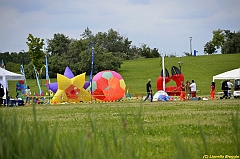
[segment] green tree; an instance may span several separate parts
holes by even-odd
[[[215,53],[216,49],[212,41],[210,41],[206,43],[204,47],[204,53],[207,54],[211,54]]]
[[[84,32],[84,33],[80,35],[82,38],[83,39],[88,39],[92,40],[94,37],[94,36],[91,30],[87,27]]]
[[[62,56],[63,54],[67,55],[69,47],[70,44],[72,40],[67,36],[63,35],[65,34],[61,34],[57,33],[59,34],[54,34],[54,35],[53,39],[47,39],[47,49],[46,49],[49,54],[54,55],[58,55]]]
[[[44,59],[45,55],[43,51],[42,51],[44,44],[44,39],[42,39],[35,37],[31,34],[30,33],[27,39],[29,41],[25,43],[27,44],[29,48],[28,53],[31,59],[31,62],[38,72],[39,72],[39,71],[42,67],[43,65],[42,60]]]
[[[7,70],[18,73],[20,73],[20,64],[17,64],[12,62],[8,62],[7,65]]]
[[[214,53],[213,50],[216,51],[212,48],[214,45],[215,49],[217,49],[221,48],[221,53],[224,54],[239,53],[240,51],[240,31],[236,32],[232,32],[229,30],[225,30],[217,29],[219,30],[215,30],[211,33],[213,33],[213,36],[211,41],[205,44],[204,51],[204,52],[208,54],[210,53]]]
[[[94,74],[95,74],[103,70],[110,70],[119,71],[117,70],[121,67],[122,61],[119,57],[112,55],[114,54],[109,52],[107,53],[99,54],[95,54],[96,59],[95,57],[94,70]]]
[[[151,49],[151,53],[152,57],[159,57],[160,56],[159,52],[157,48],[153,48],[155,49]]]
[[[141,44],[141,48],[140,46],[141,50],[141,55],[144,57],[149,58],[153,57],[151,55],[151,51],[150,47],[146,44]]]
[[[51,55],[50,57],[49,55],[48,61],[49,67],[48,74],[49,72],[49,77],[54,78],[55,78],[57,77],[57,73],[64,74],[64,69],[65,71],[66,66],[69,66],[69,62],[68,64],[67,60],[65,60],[59,56],[57,55]],[[73,72],[74,74],[74,72],[71,67],[70,67]]]
[[[141,49],[138,47],[134,45],[135,46],[130,47],[129,51],[127,53],[127,59],[132,60],[138,58],[142,57],[141,56]]]
[[[129,41],[128,38],[125,37],[120,35],[117,31],[114,31],[111,27],[106,34],[106,32],[99,32],[95,35],[93,40],[95,43],[95,48],[96,46],[98,47],[98,51],[105,52],[110,52],[114,54],[114,55],[119,57],[120,58],[126,58],[130,48],[132,41]]]
[[[230,32],[230,30],[225,30],[225,41],[222,47],[222,53],[224,54],[239,53],[240,53],[240,31],[236,32],[237,33],[233,32]]]
[[[6,53],[2,53],[0,54],[1,60],[0,62],[3,60],[5,64],[6,67],[7,65],[8,64],[6,63],[11,62],[11,54],[8,52],[4,52]]]
[[[27,79],[35,79],[36,77],[34,70],[34,68],[32,64],[30,63],[25,65],[24,64],[24,69],[25,75]]]
[[[221,48],[223,46],[225,37],[223,31],[224,30],[219,29],[217,30],[215,30],[212,32],[213,34],[212,42],[211,42],[216,48],[217,49]]]
[[[18,53],[18,62],[17,63],[25,65],[25,64],[29,64],[31,60],[29,55],[26,51],[25,53],[23,49],[22,51]]]

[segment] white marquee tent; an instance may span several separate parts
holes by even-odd
[[[11,72],[2,68],[0,68],[0,82],[3,86],[4,87],[5,95],[6,95],[6,89],[8,85],[8,81],[11,80],[24,80],[24,76],[23,75]],[[4,99],[5,97],[5,96],[3,97]]]
[[[220,74],[213,76],[213,81],[216,79],[240,79],[240,68],[236,69],[234,69]]]

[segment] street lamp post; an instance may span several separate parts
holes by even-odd
[[[190,53],[192,57],[192,37],[189,37],[190,41]]]
[[[184,62],[179,61],[178,63],[180,68],[180,73],[181,71],[181,67],[183,63]]]

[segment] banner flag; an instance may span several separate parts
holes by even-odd
[[[3,60],[2,59],[2,63],[1,67],[4,69],[5,69],[5,65]]]
[[[20,65],[20,71],[24,77],[24,83],[27,88],[27,83],[25,74],[23,65]]]
[[[91,84],[90,89],[92,94],[92,78],[94,66],[94,46],[93,48],[94,42],[90,42],[92,43],[90,44],[88,49],[89,51],[91,46],[92,48],[92,55],[91,66],[90,79],[90,86]]]
[[[46,53],[46,67],[45,65],[46,69],[46,84],[47,86],[50,82],[48,72],[48,58]]]
[[[41,87],[39,82],[38,73],[34,65],[34,69],[36,77],[37,83],[39,88],[40,94],[38,95],[42,95],[42,92]]]

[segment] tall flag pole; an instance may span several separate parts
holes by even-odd
[[[41,96],[42,92],[39,81],[38,74],[37,70],[36,69],[34,65],[34,69],[35,73],[38,86],[39,88],[40,94]]]
[[[46,53],[46,84],[47,86],[50,82],[49,76],[48,73],[48,58]]]
[[[20,66],[20,71],[24,77],[24,83],[27,88],[27,83],[25,74],[23,65]]]
[[[94,42],[91,42],[90,46],[89,44],[89,50],[91,46],[92,48],[92,55],[91,66],[90,79],[90,91],[92,95],[92,78],[94,66],[94,46],[93,48]]]
[[[165,70],[164,57],[165,56],[164,51],[162,46],[162,63],[163,77],[163,91],[165,91]]]

